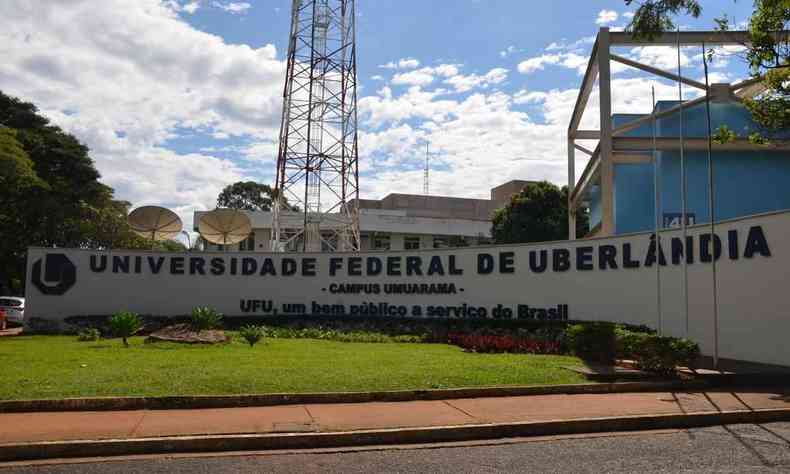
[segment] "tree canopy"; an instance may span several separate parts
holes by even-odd
[[[34,105],[9,96],[0,91],[0,224],[4,238],[0,240],[0,286],[2,290],[18,293],[23,290],[26,250],[30,246],[96,248],[151,248],[151,244],[131,232],[126,220],[129,203],[115,200],[112,189],[99,181],[100,175],[88,153],[88,148],[71,135],[50,124],[46,118],[40,115]]]
[[[276,190],[265,184],[258,183],[253,181],[241,181],[226,186],[219,194],[217,200],[217,207],[251,211],[271,211],[273,205],[277,195]],[[298,212],[298,208],[289,205],[285,199],[285,206]]]
[[[543,181],[529,184],[519,193],[513,196],[508,204],[496,212],[493,219],[492,234],[495,242],[499,244],[552,241],[568,239],[568,200],[567,187],[560,188],[549,182]],[[577,212],[577,234],[585,234],[587,226],[587,215],[583,212]]]
[[[765,90],[754,97],[745,99],[744,103],[750,111],[755,122],[764,128],[766,134],[756,134],[750,137],[753,142],[766,143],[766,136],[790,127],[790,35],[787,31],[790,27],[790,0],[755,0],[753,13],[748,23],[749,41],[746,45],[745,61],[749,64],[751,76],[762,80]],[[627,29],[637,37],[651,38],[662,32],[673,31],[676,27],[673,18],[683,13],[698,18],[703,10],[699,0],[643,0],[638,7],[632,20]],[[727,31],[732,27],[730,19],[726,16],[716,19],[716,30]],[[625,5],[631,5],[635,0],[625,0]]]

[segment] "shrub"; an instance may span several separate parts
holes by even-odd
[[[79,331],[77,337],[78,341],[83,342],[89,342],[96,341],[100,339],[101,335],[100,331],[96,328],[91,327],[89,328],[85,328]]]
[[[641,370],[662,375],[668,375],[674,372],[677,366],[693,367],[695,361],[700,354],[699,345],[687,339],[662,336],[652,333],[642,333],[621,329],[616,330],[617,338],[617,353],[620,358],[633,359]]]
[[[615,361],[616,348],[615,325],[611,323],[599,322],[594,323],[576,324],[567,328],[566,335],[568,347],[573,354],[585,360],[607,364],[611,364]]]
[[[135,334],[142,329],[143,325],[142,321],[136,313],[125,311],[121,311],[112,316],[109,321],[110,328],[114,336],[122,338],[123,343],[125,347],[129,346],[127,339]]]
[[[540,340],[531,338],[502,335],[468,334],[452,333],[448,335],[448,342],[470,351],[481,353],[520,353],[543,354],[557,354],[561,352],[561,345],[558,341]]]
[[[251,325],[247,325],[240,328],[239,332],[239,336],[245,340],[249,344],[251,348],[257,343],[263,339],[265,332],[266,328],[262,326]]]
[[[198,307],[193,309],[190,318],[191,327],[198,332],[211,329],[221,328],[223,315],[212,308],[208,307]]]

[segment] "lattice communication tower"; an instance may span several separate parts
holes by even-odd
[[[360,245],[359,222],[359,187],[357,129],[357,71],[355,37],[355,0],[293,0],[290,38],[275,187],[277,192],[273,214],[272,249],[276,251],[358,251]]]

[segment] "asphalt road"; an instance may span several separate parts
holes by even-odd
[[[753,473],[790,472],[790,423],[773,423],[761,425],[737,425],[681,431],[659,432],[545,440],[517,440],[495,445],[438,446],[326,453],[231,455],[219,457],[153,458],[57,465],[0,467],[0,474],[135,473],[344,473],[501,473],[546,472],[634,473],[671,473],[682,472]]]

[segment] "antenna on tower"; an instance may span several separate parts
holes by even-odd
[[[355,0],[293,0],[291,24],[275,187],[276,193],[272,226],[272,250],[333,251],[356,251],[360,250],[357,118],[357,72],[355,37]]]
[[[426,142],[426,153],[425,157],[424,178],[424,187],[423,192],[425,196],[429,195],[429,172],[430,154],[429,150],[430,142]]]

